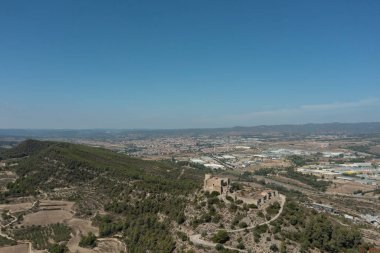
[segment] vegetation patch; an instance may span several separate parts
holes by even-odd
[[[219,230],[218,232],[213,235],[212,240],[215,243],[223,244],[223,243],[227,242],[230,238],[227,231],[225,230]]]
[[[317,248],[320,250],[334,253],[351,251],[355,252],[362,248],[368,247],[363,243],[361,233],[356,228],[347,228],[337,223],[332,223],[325,214],[316,213],[315,211],[304,208],[298,204],[293,200],[288,200],[285,205],[283,212],[279,219],[271,223],[273,232],[276,233],[280,233],[282,237],[300,243],[301,247],[301,252],[305,252],[310,249]]]
[[[18,243],[14,240],[12,240],[2,236],[0,236],[0,247],[7,246],[12,246],[17,244]]]
[[[64,224],[58,223],[56,224],[52,224],[48,226],[33,226],[14,230],[13,234],[15,239],[20,240],[28,240],[32,242],[34,248],[39,250],[44,249],[48,249],[51,245],[50,241],[54,241],[55,243],[64,242],[69,240],[71,231],[69,227]]]
[[[266,209],[266,213],[271,217],[272,217],[279,213],[280,208],[281,210],[281,205],[277,201],[269,205]]]
[[[305,174],[298,172],[293,169],[288,169],[286,174],[284,175],[287,177],[297,180],[310,186],[318,190],[322,191],[326,191],[329,185],[331,185],[331,182],[329,181],[319,180],[319,178],[317,176]]]
[[[79,246],[85,248],[92,248],[96,247],[96,236],[91,232],[90,232],[85,236],[82,235],[81,239],[79,243]]]

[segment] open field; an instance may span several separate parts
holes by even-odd
[[[375,154],[379,156],[380,156],[380,145],[375,145],[377,146],[374,146],[370,148],[370,152],[373,154]]]
[[[0,253],[29,253],[29,244],[20,244],[18,245],[5,247],[1,247],[0,249]]]
[[[375,189],[375,187],[370,185],[364,185],[359,183],[346,181],[347,180],[340,180],[338,179],[333,181],[335,183],[330,185],[326,192],[328,193],[347,194],[353,194],[353,192],[361,190],[362,191],[367,191]]]
[[[74,213],[72,209],[74,203],[66,201],[41,201],[38,212],[28,214],[24,216],[24,219],[21,224],[25,226],[40,225],[46,225],[63,222],[73,217]]]
[[[16,212],[26,211],[27,210],[31,208],[33,203],[31,202],[29,203],[24,203],[6,204],[1,204],[0,207],[0,211],[3,210],[8,210],[13,213]]]

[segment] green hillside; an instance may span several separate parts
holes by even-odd
[[[79,214],[93,214],[96,210],[89,204],[92,199],[113,215],[104,217],[96,216],[95,222],[100,228],[100,235],[107,236],[117,233],[122,233],[131,252],[145,252],[150,249],[156,252],[169,252],[174,248],[175,244],[170,233],[170,223],[174,221],[181,223],[184,218],[184,211],[187,196],[199,188],[203,175],[202,171],[182,168],[170,162],[145,161],[104,149],[74,144],[58,142],[47,142],[28,140],[16,147],[6,151],[7,157],[22,157],[15,169],[19,177],[15,182],[8,184],[8,191],[3,194],[2,198],[33,195],[37,195],[66,187],[76,188],[76,194],[67,198],[71,200],[75,200],[80,207]],[[167,218],[163,221],[159,221],[158,214]]]
[[[33,140],[27,140],[20,143],[20,144],[13,148],[9,149],[0,149],[0,158],[6,159],[9,158],[19,158],[31,155],[40,152],[41,150],[46,148],[54,144],[54,142],[44,141],[45,142]]]

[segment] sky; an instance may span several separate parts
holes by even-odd
[[[105,128],[198,128],[336,122],[380,122],[380,1],[376,0],[262,1],[186,0],[164,1],[93,0],[37,1],[4,0],[0,2],[0,128],[56,128],[60,129]]]

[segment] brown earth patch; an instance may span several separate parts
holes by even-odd
[[[346,181],[347,180],[334,180],[333,183],[328,188],[326,192],[329,193],[351,194],[355,191],[362,190],[363,192],[368,191],[374,189],[374,186],[368,185],[364,185],[359,183]]]
[[[47,225],[57,223],[61,223],[68,219],[72,218],[74,214],[66,210],[50,210],[48,211],[38,211],[38,212],[25,215],[23,220],[22,225],[26,226],[39,225]]]
[[[19,244],[19,245],[3,247],[0,248],[0,253],[29,253],[29,245],[27,244]]]
[[[31,208],[33,203],[29,202],[31,203],[20,203],[8,204],[4,204],[0,205],[0,210],[8,210],[13,213],[16,212],[24,211],[30,208]]]

